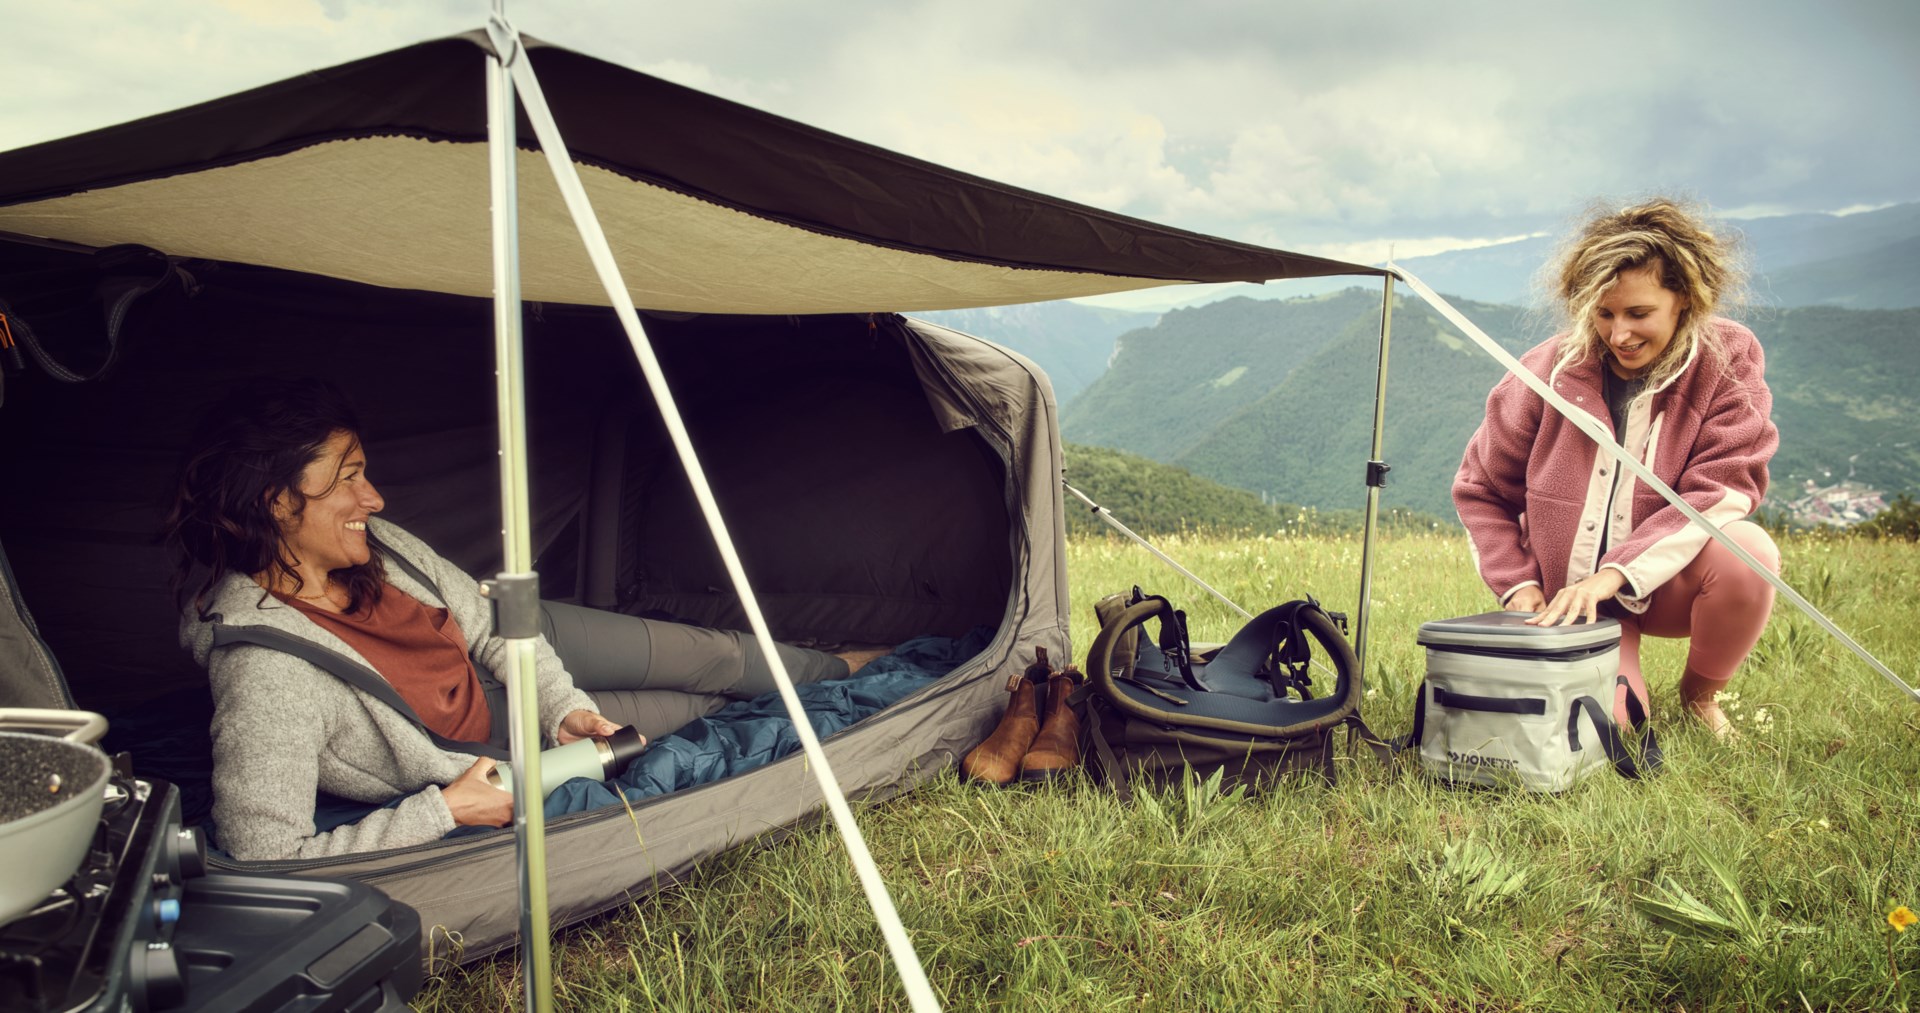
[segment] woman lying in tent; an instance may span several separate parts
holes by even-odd
[[[1638,652],[1642,635],[1692,639],[1677,690],[1689,713],[1720,735],[1730,727],[1715,699],[1757,642],[1772,608],[1773,587],[1654,491],[1623,470],[1587,436],[1510,374],[1488,397],[1486,419],[1467,446],[1452,492],[1484,579],[1509,610],[1539,613],[1528,622],[1544,625],[1612,616],[1622,623],[1621,670],[1629,680],[1615,704],[1623,725],[1627,691],[1648,700]],[[1712,314],[1740,282],[1731,248],[1690,211],[1669,200],[1591,215],[1557,262],[1552,283],[1569,329],[1526,352],[1521,362],[1613,431],[1617,441],[1756,559],[1778,572],[1779,552],[1763,529],[1746,519],[1766,495],[1769,461],[1778,446],[1761,348],[1750,329]]]
[[[369,479],[356,419],[341,392],[319,381],[279,381],[240,391],[211,413],[193,438],[166,533],[181,553],[180,585],[200,575],[192,602],[182,616],[182,641],[209,673],[214,699],[214,816],[222,846],[242,860],[302,859],[426,843],[465,826],[505,826],[512,818],[512,795],[486,780],[496,761],[473,753],[472,743],[505,744],[504,697],[491,701],[480,673],[504,668],[507,644],[491,635],[489,607],[471,578],[405,531],[373,517],[385,503]],[[773,691],[773,678],[752,635],[612,616],[632,666],[615,682],[583,691],[545,639],[536,646],[539,722],[549,746],[612,733],[625,723],[654,739],[737,700]],[[883,651],[834,654],[777,645],[796,685],[843,678]],[[338,671],[354,668],[379,673],[422,723],[345,681]],[[316,792],[383,806],[332,828],[315,811]]]

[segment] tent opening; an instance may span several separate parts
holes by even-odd
[[[59,384],[34,371],[8,378],[0,421],[0,467],[26,479],[0,483],[0,533],[19,588],[78,705],[106,713],[115,725],[108,746],[133,752],[142,771],[179,783],[190,823],[210,808],[207,678],[179,648],[169,555],[156,540],[186,437],[206,408],[231,386],[269,375],[320,375],[351,394],[361,417],[371,476],[388,501],[384,514],[478,578],[498,569],[499,501],[490,305],[481,299],[390,289],[230,263],[184,261],[185,279],[138,301],[121,329],[119,360],[101,381]],[[648,314],[646,323],[777,638],[811,645],[892,644],[925,634],[953,637],[1019,620],[1024,590],[1015,583],[1033,528],[1049,539],[1058,515],[1028,516],[1023,450],[964,376],[982,364],[947,362],[958,336],[889,314],[804,316]],[[526,347],[534,547],[544,598],[722,628],[744,628],[745,620],[617,322],[607,308],[530,303]],[[65,362],[95,365],[104,342],[94,285],[72,284],[29,305],[39,339]],[[966,338],[1002,370],[991,382],[1025,381],[1027,398],[1052,412],[1043,381],[1003,350]],[[61,256],[0,241],[0,270],[44,267]],[[971,408],[981,424],[955,425],[956,411]],[[75,253],[70,268],[83,278],[91,260]]]

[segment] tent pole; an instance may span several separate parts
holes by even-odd
[[[487,63],[496,369],[501,471],[502,573],[481,588],[493,602],[495,634],[507,642],[505,674],[509,689],[510,739],[519,889],[524,1002],[528,1013],[549,1013],[552,1001],[550,937],[543,810],[538,801],[540,724],[535,670],[538,624],[527,615],[537,606],[537,577],[532,571],[523,371],[522,312],[518,263],[515,94],[511,64],[523,56],[517,36],[494,30],[504,22],[504,0],[493,0],[494,19],[488,26],[496,50]]]
[[[1371,451],[1366,473],[1367,492],[1365,505],[1359,594],[1356,615],[1354,648],[1359,671],[1364,680],[1366,672],[1374,547],[1377,535],[1379,495],[1389,468],[1382,460],[1382,454],[1394,276],[1388,273],[1384,279]]]

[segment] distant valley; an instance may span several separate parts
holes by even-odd
[[[1364,501],[1378,354],[1379,295],[1369,289],[1282,302],[1236,300],[1166,314],[1156,326],[1123,335],[1111,368],[1063,411],[1062,435],[1072,442],[1116,447],[1277,499],[1325,509],[1356,508]],[[1845,476],[1881,490],[1920,489],[1920,310],[1864,311],[1809,307],[1774,311],[1752,324],[1763,335],[1782,446],[1772,468],[1775,498],[1793,499],[1809,477],[1824,485]],[[1419,301],[1399,296],[1393,314],[1383,457],[1392,468],[1382,503],[1452,518],[1450,483],[1467,440],[1482,419],[1486,394],[1504,371],[1495,361]],[[1461,301],[1455,304],[1510,351],[1519,352],[1541,338],[1541,327],[1516,307]]]
[[[1036,361],[1047,371],[1058,399],[1065,404],[1106,372],[1117,334],[1153,325],[1159,314],[1126,312],[1061,301],[1045,303],[921,313],[916,316],[963,332],[999,342]]]
[[[998,342],[1033,358],[1054,377],[1067,441],[1134,453],[1267,498],[1327,510],[1354,510],[1364,501],[1379,334],[1380,289],[1370,285],[1281,300],[1234,298],[1156,314],[1125,314],[1068,302],[924,315],[933,320]],[[1783,446],[1773,466],[1773,505],[1796,498],[1809,478],[1823,486],[1844,479],[1891,493],[1920,490],[1920,272],[1920,204],[1843,217],[1804,215],[1742,222],[1756,268],[1753,303],[1740,316],[1763,340]],[[1486,393],[1502,373],[1498,364],[1402,288],[1393,313],[1384,459],[1393,467],[1382,503],[1451,519],[1450,482],[1465,442],[1481,419]],[[1405,266],[1444,294],[1504,346],[1517,352],[1548,336],[1552,323],[1515,305],[1548,251],[1548,240],[1537,239],[1407,261]]]

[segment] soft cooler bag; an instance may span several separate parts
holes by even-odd
[[[1589,774],[1610,766],[1628,778],[1655,771],[1661,759],[1654,733],[1648,729],[1635,758],[1611,715],[1617,687],[1626,681],[1619,673],[1620,624],[1614,619],[1549,628],[1525,624],[1531,613],[1494,612],[1422,624],[1417,640],[1426,650],[1426,676],[1417,698],[1411,743],[1427,773],[1449,783],[1521,786],[1546,793],[1564,791]],[[1628,693],[1629,714],[1637,729],[1647,720],[1637,698]]]

